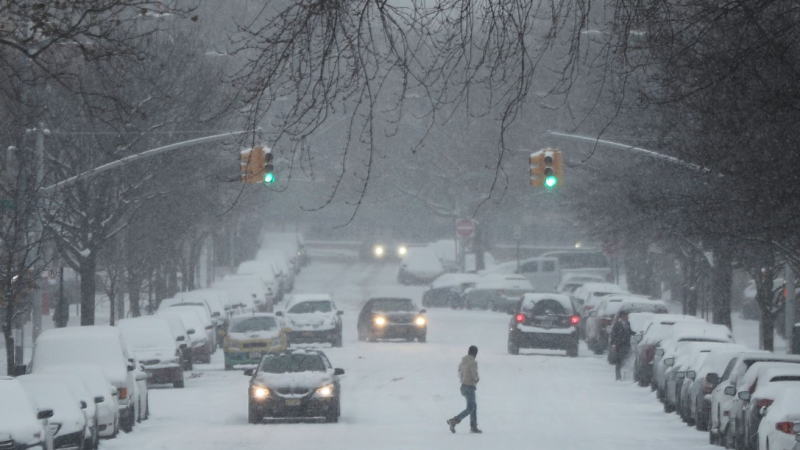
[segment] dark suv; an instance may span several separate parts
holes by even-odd
[[[245,370],[245,375],[251,376],[248,391],[248,423],[260,423],[266,418],[321,418],[328,422],[337,422],[340,415],[340,405],[341,393],[339,379],[345,370],[333,367],[324,353],[317,350],[294,350],[281,353],[267,354],[262,358],[257,368]]]
[[[580,322],[580,318],[568,296],[559,294],[529,293],[524,295],[515,308],[509,325],[508,342],[508,352],[515,355],[519,353],[520,348],[533,348],[566,350],[568,356],[574,357],[578,355],[578,333],[577,328]]]
[[[366,340],[373,341],[378,339],[397,338],[404,338],[409,341],[416,339],[420,342],[426,342],[427,326],[427,320],[424,309],[419,309],[411,299],[405,298],[380,297],[368,300],[360,312],[357,323],[357,328],[359,340]]]

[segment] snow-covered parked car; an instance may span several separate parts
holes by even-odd
[[[192,343],[191,336],[188,332],[184,323],[179,314],[171,313],[167,310],[164,314],[158,314],[156,315],[167,322],[175,342],[181,354],[181,365],[184,370],[192,370]]]
[[[53,411],[53,415],[48,422],[48,430],[53,439],[53,449],[75,448],[80,449],[88,448],[90,442],[87,417],[85,411],[88,407],[87,403],[79,399],[66,384],[56,376],[48,375],[24,375],[17,378],[33,402],[39,410],[48,409]]]
[[[461,298],[465,290],[475,284],[480,277],[480,275],[473,273],[443,273],[431,282],[429,289],[424,292],[422,298],[422,307],[455,307],[461,304]]]
[[[341,317],[342,311],[338,310],[334,302],[328,294],[301,294],[291,296],[284,311],[277,313],[284,317],[289,343],[329,342],[332,346],[337,347],[342,346],[342,326]]]
[[[433,250],[427,247],[412,247],[408,249],[408,253],[404,260],[401,264],[398,273],[398,281],[402,284],[426,284],[431,282],[437,277],[444,272],[443,266]]]
[[[0,448],[13,450],[20,449],[38,448],[46,450],[46,433],[43,421],[52,417],[53,409],[39,409],[26,392],[21,383],[15,378],[0,376],[0,399],[2,399],[2,407],[0,407]]]
[[[488,275],[478,279],[473,286],[466,289],[462,296],[464,307],[468,309],[477,308],[498,311],[511,312],[525,293],[530,293],[534,291],[534,287],[526,277],[521,275]]]
[[[201,319],[204,324],[203,329],[210,344],[210,352],[213,353],[217,347],[217,340],[216,323],[212,316],[212,312],[207,303],[203,300],[198,298],[192,299],[171,299],[163,301],[159,306],[159,311],[169,308],[187,309],[193,311]],[[221,320],[218,324],[222,325]]]
[[[288,347],[286,332],[283,328],[280,320],[272,313],[252,313],[244,315],[235,316],[230,319],[230,324],[224,340],[224,366],[226,370],[232,369],[237,365],[257,365],[265,353],[285,351]]]
[[[569,295],[573,293],[578,288],[589,282],[598,282],[600,283],[605,282],[605,278],[599,275],[583,274],[576,274],[574,275],[570,275],[566,277],[562,277],[561,281],[556,288],[557,292]]]
[[[569,297],[562,294],[528,293],[523,296],[514,310],[509,326],[507,346],[508,352],[514,355],[519,354],[520,348],[532,348],[566,350],[568,356],[574,357],[578,355],[578,333],[577,329],[580,319]]]
[[[256,302],[257,310],[263,312],[272,312],[272,309],[277,302],[281,300],[283,294],[280,288],[280,283],[276,274],[281,270],[269,260],[252,260],[243,262],[239,265],[236,271],[236,275],[249,276],[258,279],[263,285],[263,297],[259,297]]]
[[[244,374],[251,377],[248,389],[248,423],[261,423],[265,417],[296,417],[321,418],[328,422],[337,422],[340,415],[341,390],[339,377],[345,373],[343,369],[333,368],[325,354],[321,351],[301,349],[282,353],[265,355],[256,369],[247,369]]]
[[[173,336],[168,323],[164,318],[156,316],[147,316],[120,320],[118,324],[129,350],[143,367],[148,376],[148,382],[155,384],[169,383],[178,388],[184,387],[184,376],[181,361],[181,352]]]
[[[179,318],[183,323],[186,333],[189,337],[189,352],[191,353],[192,363],[211,363],[212,345],[213,345],[209,338],[209,331],[213,331],[213,326],[210,322],[206,322],[201,315],[189,308],[166,308],[158,310],[157,316],[167,316],[171,315]],[[209,327],[208,331],[205,327]]]
[[[70,364],[91,364],[100,367],[107,379],[116,388],[121,430],[128,432],[132,430],[138,416],[139,399],[137,397],[137,377],[147,379],[145,374],[137,375],[135,361],[128,351],[119,329],[114,326],[93,326],[71,327],[45,330],[36,340],[29,370],[33,374],[44,373],[54,367]]]
[[[776,396],[775,401],[766,408],[766,413],[762,418],[757,433],[759,450],[797,450],[800,446],[798,445],[800,433],[800,388],[792,387],[781,390],[780,394]]]
[[[119,430],[119,413],[116,389],[106,378],[101,368],[95,365],[83,364],[67,364],[65,365],[47,367],[41,374],[52,374],[58,376],[64,375],[76,377],[81,381],[95,403],[97,414],[97,424],[98,436],[104,438],[115,437]]]
[[[263,283],[256,277],[252,275],[227,275],[220,280],[215,281],[212,285],[212,289],[225,291],[228,309],[230,315],[255,312],[263,302],[266,294],[264,290]]]

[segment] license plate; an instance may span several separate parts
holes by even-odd
[[[285,402],[287,406],[299,406],[301,402],[301,399],[286,399],[286,401]]]
[[[250,358],[253,359],[261,358],[261,353],[259,352],[250,352],[249,355]]]

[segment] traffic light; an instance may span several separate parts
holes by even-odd
[[[274,173],[273,156],[270,149],[267,149],[264,160],[263,173],[263,182],[266,184],[273,184],[276,180]]]
[[[530,154],[530,182],[531,186],[538,187],[544,186],[549,191],[554,189],[560,184],[563,179],[563,164],[561,151],[555,149],[547,148]]]

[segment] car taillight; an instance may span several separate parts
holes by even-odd
[[[765,399],[757,399],[756,401],[756,405],[758,409],[766,407],[768,407],[772,404],[774,400],[773,399],[769,399],[763,398]]]
[[[651,346],[647,346],[649,347],[646,347],[643,353],[644,359],[647,363],[651,362],[653,359],[655,351],[655,347]]]
[[[776,428],[777,430],[787,434],[794,434],[794,430],[795,426],[794,422],[784,421],[776,423]]]
[[[121,399],[126,399],[127,397],[127,388],[118,388],[118,398]]]
[[[570,318],[570,324],[573,325],[578,325],[580,321],[580,316],[576,315],[572,315]]]
[[[522,323],[526,320],[526,316],[524,314],[520,313],[518,313],[517,315],[516,313],[515,319],[517,323]]]

